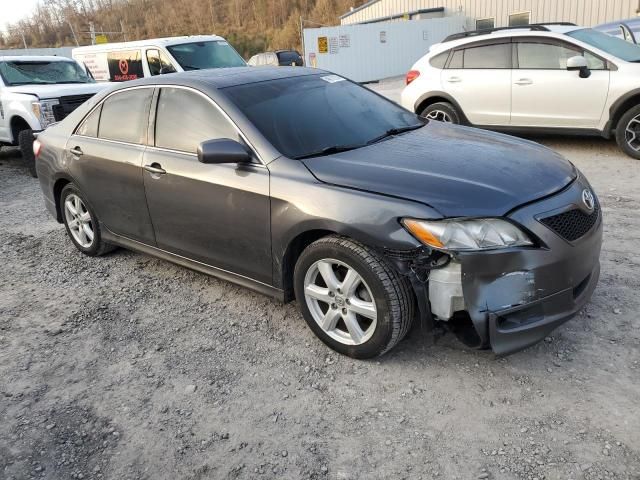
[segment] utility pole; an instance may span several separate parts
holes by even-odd
[[[67,22],[69,26],[73,37],[77,47],[78,45],[79,47],[79,42],[72,25],[70,21],[68,19]]]
[[[128,40],[127,35],[125,31],[124,24],[122,20],[120,20],[120,25],[123,37],[125,42],[129,41]]]
[[[89,22],[89,28],[90,32],[91,44],[94,45],[96,44],[96,37],[95,26],[93,22]]]
[[[25,51],[28,48],[27,45],[25,37],[23,32],[21,30],[20,33],[23,43]]]

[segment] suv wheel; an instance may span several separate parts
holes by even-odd
[[[90,256],[99,256],[114,250],[115,246],[104,242],[101,238],[99,223],[96,216],[90,208],[87,202],[75,185],[71,184],[67,184],[63,189],[61,193],[60,200],[63,220],[68,234],[77,249],[83,253]]]
[[[30,128],[19,132],[18,137],[18,144],[22,155],[23,161],[30,175],[37,178],[37,174],[35,162],[35,156],[33,150],[33,145],[34,139],[33,132]]]
[[[616,128],[616,140],[620,148],[628,155],[636,159],[640,159],[640,104],[628,110],[620,119]]]
[[[443,102],[439,102],[430,105],[425,108],[420,115],[424,118],[446,123],[461,124],[461,116],[456,107],[449,103]]]
[[[336,351],[354,358],[369,358],[383,354],[397,344],[408,332],[414,316],[414,301],[408,280],[400,275],[377,253],[363,245],[343,237],[329,236],[316,241],[304,250],[295,266],[294,283],[296,297],[304,317],[310,328],[323,342]]]

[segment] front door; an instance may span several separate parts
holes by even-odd
[[[87,197],[101,222],[112,232],[150,245],[154,245],[154,236],[146,201],[142,176],[142,164],[145,148],[150,105],[154,88],[136,88],[115,93],[108,98],[86,118],[67,142],[65,158],[70,173],[80,189]]]
[[[569,43],[551,40],[527,38],[520,40],[513,39],[517,52],[517,65],[513,71],[511,126],[539,127],[597,128],[600,123],[607,97],[609,85],[609,71],[604,60]],[[583,79],[578,71],[568,71],[566,67],[568,58],[584,54],[590,67],[590,75]]]
[[[155,146],[148,148],[144,155],[144,184],[158,247],[165,250],[206,264],[269,284],[272,280],[269,181],[269,170],[257,161],[252,164],[203,164],[197,160],[196,149],[202,141],[219,138],[230,138],[242,142],[236,129],[209,98],[198,92],[184,88],[162,87],[158,98],[155,126]]]

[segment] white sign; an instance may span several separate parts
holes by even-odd
[[[344,34],[339,36],[339,47],[342,48],[349,48],[350,46],[350,35],[346,34]]]
[[[329,37],[329,54],[337,54],[339,50],[339,48],[338,37]]]

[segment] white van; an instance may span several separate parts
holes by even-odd
[[[112,43],[80,47],[72,49],[72,55],[75,60],[84,66],[96,81],[105,81],[118,82],[137,79],[161,74],[201,69],[246,66],[246,62],[223,37],[212,35],[172,37],[120,43]]]

